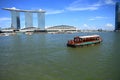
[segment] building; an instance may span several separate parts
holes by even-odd
[[[30,12],[25,12],[25,26],[26,28],[31,27],[33,27],[33,14]]]
[[[63,32],[72,31],[76,31],[76,27],[67,25],[57,25],[59,26],[55,26],[46,28],[46,30],[51,32],[51,31],[55,32],[54,31],[58,32],[56,31]]]
[[[11,11],[11,18],[12,22],[11,20],[12,24],[11,22],[11,28],[20,29],[20,13],[16,11]]]
[[[28,27],[18,30],[21,32],[35,32],[36,30],[40,30],[38,28],[34,27]]]
[[[45,30],[45,14],[43,13],[37,13],[38,17],[38,28],[42,29],[40,30]]]
[[[21,29],[20,22],[20,12],[24,12],[25,16],[25,28],[31,27],[35,27],[33,25],[33,13],[37,13],[38,23],[38,27],[40,30],[44,30],[45,28],[45,11],[40,9],[41,10],[22,10],[14,8],[4,8],[2,9],[7,10],[11,12],[11,21],[12,19],[11,23],[11,27],[16,29],[17,30]]]
[[[120,31],[120,2],[117,2],[115,8],[115,31]]]
[[[1,29],[1,32],[6,33],[16,32],[15,31],[15,30],[12,26],[11,28],[7,28]]]

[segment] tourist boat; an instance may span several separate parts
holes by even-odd
[[[74,39],[72,40],[68,40],[67,45],[68,46],[72,47],[83,46],[87,46],[85,45],[89,46],[88,45],[96,44],[102,42],[102,40],[100,36],[98,35],[90,35],[88,36],[78,36],[74,37]]]

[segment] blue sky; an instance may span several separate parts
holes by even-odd
[[[99,29],[110,30],[114,30],[115,22],[115,3],[119,1],[120,0],[0,0],[0,8],[11,8],[15,7],[16,9],[31,10],[37,10],[41,9],[46,10],[45,19],[46,27],[48,27],[58,25],[69,25],[77,27],[79,29]],[[0,27],[3,28],[10,27],[11,23],[11,15],[9,11],[7,11],[0,9]],[[21,22],[21,27],[23,27],[25,26],[24,17],[25,17],[23,12],[22,14],[21,12],[20,16]],[[37,15],[35,14],[33,14],[34,18],[34,26],[37,26]]]

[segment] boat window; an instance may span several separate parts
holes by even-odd
[[[78,38],[74,38],[75,43],[76,42],[79,42],[81,40]]]
[[[80,38],[80,41],[82,41],[82,38]]]
[[[97,37],[97,40],[99,40],[99,37]]]

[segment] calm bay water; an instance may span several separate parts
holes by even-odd
[[[66,34],[37,34],[29,35],[21,34],[13,36],[0,36],[0,80],[120,80],[120,52],[120,33],[114,32],[100,32],[98,33],[86,33]],[[67,41],[71,39],[75,36],[83,35],[87,35],[90,34],[98,34],[103,38],[103,42],[100,44],[94,46],[90,46],[81,48],[71,48],[66,46]]]

